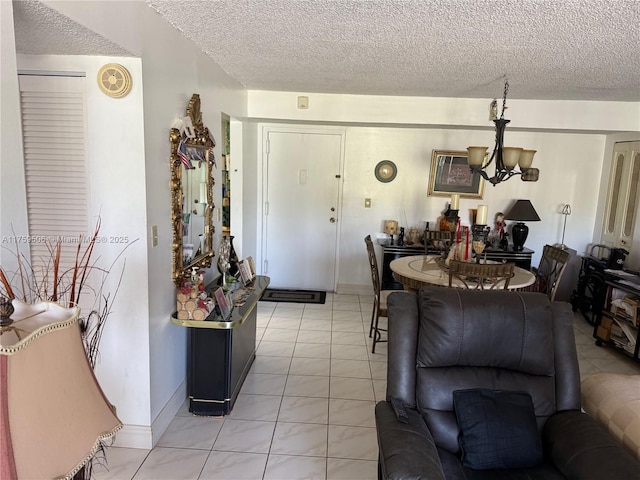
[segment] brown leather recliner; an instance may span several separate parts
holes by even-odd
[[[640,479],[640,463],[622,447],[594,420],[580,411],[580,380],[573,329],[573,315],[569,303],[550,302],[547,296],[537,293],[498,291],[476,291],[430,287],[415,294],[390,294],[388,302],[388,355],[387,400],[376,405],[376,424],[379,446],[379,477],[386,479],[510,479]],[[491,468],[471,468],[463,457],[459,440],[463,437],[458,420],[461,408],[454,410],[454,391],[484,389],[489,392],[523,392],[530,397],[532,429],[541,447],[540,460],[532,465]],[[466,456],[471,449],[470,443],[463,443]],[[485,413],[471,409],[472,415]],[[507,424],[506,429],[519,426]]]

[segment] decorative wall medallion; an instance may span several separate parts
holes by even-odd
[[[98,84],[103,93],[114,98],[121,98],[125,96],[131,91],[132,85],[132,79],[130,74],[126,68],[119,64],[111,63],[103,66],[99,71],[97,77]]]
[[[392,161],[388,160],[383,160],[376,165],[375,170],[375,175],[377,179],[381,182],[386,183],[391,182],[396,177],[397,173],[397,167]]]

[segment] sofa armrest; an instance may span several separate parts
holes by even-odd
[[[613,438],[607,431],[592,418],[578,410],[570,410],[556,413],[547,420],[543,432],[543,447],[547,456],[563,475],[569,479],[600,480],[605,478],[618,479],[640,479],[640,462],[618,443]]]
[[[388,296],[387,305],[388,331],[388,356],[386,400],[395,397],[402,400],[405,405],[415,408],[416,402],[415,379],[416,374],[415,370],[418,338],[419,313],[418,304],[418,295],[409,293],[395,292]]]
[[[406,408],[409,423],[403,423],[398,420],[390,402],[383,401],[378,403],[375,408],[376,429],[378,438],[380,470],[381,478],[387,480],[410,480],[415,479],[444,480],[444,476],[435,444],[429,431],[420,414],[414,409]]]

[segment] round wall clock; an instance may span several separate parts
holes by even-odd
[[[375,168],[375,175],[377,179],[381,182],[386,183],[391,182],[396,177],[397,173],[397,167],[392,161],[388,160],[383,160],[378,163]]]

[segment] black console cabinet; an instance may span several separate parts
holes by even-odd
[[[522,268],[527,270],[531,270],[531,262],[534,251],[527,248],[517,251],[514,250],[512,246],[508,246],[507,250],[486,248],[483,254],[483,258],[486,252],[486,259],[495,261],[515,263],[516,267]]]
[[[382,290],[403,290],[403,285],[394,278],[393,273],[390,268],[390,263],[394,260],[405,256],[420,255],[424,253],[424,246],[382,246],[383,254],[383,262],[381,282],[381,286]],[[510,246],[506,251],[501,249],[486,249],[486,258],[489,260],[514,263],[518,267],[530,270],[531,266],[531,259],[534,251],[526,248],[520,251],[516,251]]]
[[[196,415],[204,415],[215,416],[226,415],[231,411],[246,376],[255,358],[257,307],[258,301],[269,284],[269,277],[257,276],[252,285],[253,291],[242,306],[233,309],[230,317],[225,321],[213,314],[204,321],[172,319],[173,324],[189,327],[187,353],[187,387],[189,402],[189,411]]]
[[[381,290],[402,290],[404,286],[393,277],[393,273],[390,268],[390,263],[394,260],[406,256],[419,255],[424,253],[424,246],[417,247],[409,246],[383,246],[383,263],[381,281]]]

